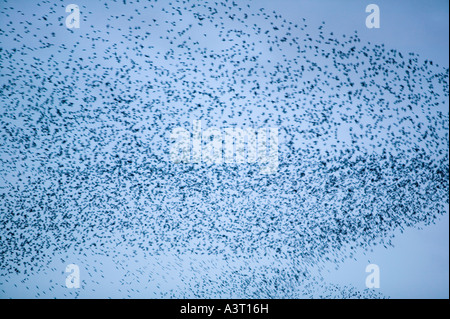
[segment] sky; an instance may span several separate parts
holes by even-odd
[[[357,30],[362,40],[385,45],[406,52],[414,52],[433,60],[448,68],[449,52],[449,1],[378,1],[374,2],[362,1],[304,1],[286,0],[277,2],[263,0],[258,2],[262,7],[279,12],[293,21],[301,17],[306,17],[309,23],[318,25],[324,20],[327,26],[343,34]],[[373,252],[365,254],[361,253],[355,256],[356,260],[348,260],[341,265],[339,270],[334,270],[334,265],[330,265],[327,278],[338,283],[352,282],[357,287],[364,288],[366,275],[365,268],[370,262],[380,265],[381,281],[380,290],[393,298],[449,298],[449,224],[448,213],[435,224],[420,230],[408,230],[393,240],[394,248],[375,248]],[[381,21],[381,29],[367,29],[365,25],[365,7],[371,3],[375,3],[380,7]]]
[[[343,236],[344,243],[336,250],[346,256],[339,262],[325,260],[334,251],[315,252],[302,247],[270,250],[281,243],[292,243],[299,229],[280,228],[268,237],[249,235],[259,230],[252,221],[280,217],[281,222],[298,222],[300,230],[316,241],[314,223],[321,225],[326,211],[313,193],[300,204],[286,189],[304,170],[314,187],[327,184],[328,178],[312,164],[319,156],[308,153],[313,150],[334,164],[326,154],[335,140],[331,137],[316,147],[317,139],[303,140],[295,132],[298,118],[312,119],[323,105],[310,95],[301,96],[298,103],[311,106],[282,114],[279,109],[282,105],[269,100],[285,101],[270,76],[299,58],[295,48],[282,43],[279,49],[264,42],[254,45],[254,53],[262,51],[256,66],[231,54],[250,53],[237,46],[243,38],[235,28],[251,33],[255,30],[233,21],[225,21],[225,31],[235,35],[222,42],[223,34],[211,26],[206,28],[188,14],[179,19],[172,12],[172,1],[159,1],[143,15],[135,15],[144,6],[128,0],[125,6],[119,1],[105,6],[103,1],[74,1],[81,9],[81,28],[69,31],[64,25],[66,1],[30,2],[23,0],[1,2],[0,7],[0,48],[9,52],[15,48],[19,53],[8,57],[4,52],[0,64],[2,139],[0,191],[2,197],[0,234],[14,243],[29,237],[42,246],[43,263],[33,263],[26,249],[7,243],[3,247],[0,298],[87,298],[244,297],[267,296],[257,291],[267,271],[272,278],[267,286],[268,297],[319,297],[328,294],[330,285],[338,285],[345,295],[349,286],[364,293],[366,297],[413,298],[449,298],[449,224],[448,197],[434,206],[436,199],[430,195],[430,208],[444,204],[446,211],[433,225],[423,226],[421,222],[393,231],[392,247],[364,243],[363,247],[354,248],[355,241]],[[322,25],[339,40],[357,33],[361,41],[357,47],[383,45],[387,49],[417,53],[420,60],[433,60],[435,69],[448,71],[449,1],[405,1],[260,0],[238,2],[245,12],[278,14],[293,24],[308,24],[308,31],[292,30],[303,41],[309,31],[315,40]],[[191,128],[191,122],[200,118],[204,127],[261,126],[279,127],[281,174],[249,180],[245,166],[233,176],[227,169],[192,166],[193,173],[186,174],[170,166],[168,154],[170,130],[176,127]],[[17,220],[26,220],[27,207],[43,211],[44,228],[24,228],[11,235],[6,225],[21,225]],[[97,231],[75,228],[76,222],[59,224],[61,231],[52,232],[52,219],[58,220],[66,212],[98,227]],[[65,285],[67,263],[79,264],[82,281],[81,289],[68,289]],[[249,79],[268,86],[261,98],[248,93],[251,83],[242,84],[241,98],[223,87],[238,89],[237,80]],[[365,268],[369,263],[380,266],[380,288],[367,292]],[[302,89],[302,81],[325,78],[312,71],[299,80],[285,70],[288,94]],[[379,5],[381,24],[380,29],[367,29],[365,7],[372,3]],[[337,150],[351,147],[351,133],[343,120],[336,132]],[[332,198],[323,188],[321,196],[347,212],[343,186]],[[207,63],[214,54],[224,58],[225,74],[211,80],[216,73]],[[372,139],[384,145],[388,135],[373,133],[358,139],[363,155]],[[297,271],[317,274],[293,288],[287,283]],[[215,245],[225,253],[191,254],[188,245],[210,248]],[[292,135],[297,138],[296,150],[302,155],[300,162],[290,162],[288,155],[296,154],[286,143]],[[271,28],[270,22],[279,23],[278,18],[250,17],[261,28]],[[163,251],[146,244],[147,230],[162,242]],[[6,272],[7,267],[17,267],[34,266],[35,270],[13,274]],[[448,126],[448,87],[446,101],[437,106]],[[241,242],[223,242],[213,236],[226,236],[234,232]],[[185,230],[203,229],[203,234],[191,242]],[[408,149],[410,145],[406,142],[389,150],[392,156]],[[328,60],[308,52],[305,57],[325,66]],[[7,138],[6,127],[14,127],[22,139]],[[235,290],[232,282],[246,282],[245,275],[255,282]],[[438,162],[439,156],[422,141],[418,143]],[[304,221],[290,211],[314,207],[305,213]],[[443,152],[448,155],[448,135],[438,130],[438,135],[447,147]],[[64,156],[59,152],[66,140],[74,145]],[[232,248],[240,245],[252,253],[233,254]],[[279,279],[287,286],[278,291],[270,285]],[[49,125],[36,136],[32,134],[42,121]],[[36,139],[37,147],[26,149],[26,138]],[[146,162],[152,155],[162,160],[153,166]],[[363,114],[361,124],[371,124],[371,115]],[[260,194],[243,186],[260,184]],[[322,85],[325,95],[333,91],[333,84]],[[356,102],[348,108],[348,117],[357,112]],[[181,31],[191,23],[195,26],[188,32],[189,40]],[[300,128],[315,130],[315,125],[302,122]],[[261,35],[243,39],[249,43],[265,37]],[[174,30],[166,31],[170,23],[164,19],[174,19]],[[270,247],[267,255],[253,246]],[[342,97],[334,97],[333,102],[346,103]],[[374,154],[382,154],[382,148],[371,148]],[[18,216],[9,219],[11,206]],[[286,271],[285,277],[276,277],[280,269]],[[48,83],[42,85],[38,75],[48,79]],[[166,171],[167,176],[155,175],[157,170]],[[54,202],[51,192],[58,194],[59,202]],[[318,132],[322,134],[331,128],[323,126]],[[13,256],[26,256],[19,263]],[[337,112],[329,116],[339,122]],[[405,133],[405,141],[416,141]],[[225,284],[223,290],[217,290],[218,283]],[[222,104],[211,98],[216,93]],[[111,226],[113,220],[124,227]],[[15,90],[5,89],[12,82]],[[143,37],[133,38],[132,31]],[[151,220],[147,214],[156,211]],[[388,119],[383,124],[396,124]],[[178,93],[182,99],[171,98]],[[180,53],[180,59],[170,59]]]

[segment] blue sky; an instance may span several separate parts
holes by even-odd
[[[24,191],[31,203],[41,203],[42,198],[48,198],[46,188],[61,191],[60,196],[67,201],[59,203],[75,215],[81,214],[88,205],[94,215],[104,202],[116,196],[121,200],[107,202],[109,208],[120,202],[113,212],[119,222],[129,218],[138,224],[139,216],[163,203],[179,209],[178,201],[197,206],[198,210],[181,209],[185,221],[193,211],[210,213],[199,220],[210,222],[206,217],[222,214],[227,217],[233,203],[248,204],[248,201],[255,201],[254,211],[240,207],[251,221],[254,214],[265,213],[258,205],[269,207],[267,214],[282,215],[291,208],[285,201],[280,208],[278,201],[284,194],[284,184],[291,182],[289,178],[273,181],[273,193],[251,194],[246,197],[233,193],[239,189],[239,182],[234,179],[224,180],[232,186],[214,189],[207,183],[199,186],[205,187],[205,192],[218,198],[209,198],[206,204],[204,195],[180,191],[182,181],[167,182],[167,176],[158,180],[148,180],[148,171],[139,171],[139,183],[135,179],[119,178],[115,174],[129,168],[120,168],[110,176],[116,177],[104,183],[105,176],[92,171],[79,198],[68,198],[68,193],[74,190],[69,182],[58,188],[55,172],[59,165],[73,169],[79,166],[89,171],[89,165],[105,162],[114,165],[113,154],[124,160],[135,160],[141,164],[149,153],[166,156],[168,130],[160,135],[161,128],[180,126],[188,128],[193,119],[203,118],[205,126],[214,124],[225,127],[231,123],[245,126],[255,119],[256,125],[261,125],[265,110],[256,109],[244,116],[228,115],[236,110],[251,110],[262,100],[253,99],[250,94],[245,99],[234,99],[229,91],[220,96],[227,106],[221,113],[215,104],[205,118],[205,108],[186,111],[197,104],[211,103],[208,97],[198,95],[189,104],[175,101],[164,105],[168,86],[163,82],[173,80],[156,69],[145,69],[148,62],[179,77],[185,74],[185,80],[196,83],[199,75],[178,71],[180,66],[164,58],[164,52],[176,48],[163,38],[176,32],[168,33],[162,21],[170,15],[162,12],[170,1],[158,1],[157,9],[131,20],[119,17],[120,14],[135,15],[132,1],[124,9],[120,3],[111,5],[112,9],[105,10],[103,1],[79,1],[82,15],[81,28],[70,32],[60,24],[65,16],[64,7],[68,1],[42,3],[33,7],[26,0],[0,4],[0,28],[12,32],[7,37],[1,33],[1,48],[8,50],[16,48],[23,50],[23,60],[4,60],[4,66],[10,66],[0,79],[0,84],[6,84],[10,78],[16,80],[35,72],[47,78],[50,72],[60,71],[65,77],[57,78],[62,81],[55,87],[49,84],[45,88],[49,90],[39,95],[30,92],[44,114],[53,114],[58,107],[47,101],[59,101],[60,98],[73,103],[64,114],[80,114],[81,124],[69,116],[64,121],[49,124],[51,134],[42,133],[36,151],[24,151],[23,143],[3,141],[4,149],[0,157],[5,164],[1,167],[0,194],[12,194],[8,206],[17,203],[16,210],[22,211],[21,199],[15,202],[14,187]],[[249,265],[259,270],[252,273],[251,269],[243,274],[259,276],[264,266],[289,269],[291,262],[303,262],[280,258],[277,255],[259,256],[247,262],[246,256],[176,254],[172,251],[147,254],[143,251],[136,251],[130,242],[109,247],[110,250],[59,249],[61,243],[48,239],[53,245],[42,251],[48,253],[47,265],[30,275],[5,275],[0,277],[0,297],[181,297],[175,293],[181,287],[192,294],[192,285],[197,281],[203,290],[214,289],[214,284],[205,284],[209,280],[220,281],[224,274],[230,275]],[[247,1],[255,14],[262,7],[269,13],[275,11],[294,24],[303,24],[303,20],[315,33],[324,20],[326,32],[333,32],[337,39],[357,32],[362,43],[383,44],[387,49],[396,49],[405,54],[414,51],[422,60],[432,60],[443,68],[448,68],[449,1],[374,1],[381,8],[381,29],[367,29],[365,8],[369,3],[360,0],[269,0]],[[392,241],[394,247],[385,248],[379,245],[365,251],[360,248],[353,251],[354,257],[336,264],[323,262],[308,268],[311,272],[320,272],[325,283],[352,286],[361,291],[365,289],[365,267],[372,262],[380,266],[382,287],[378,291],[391,298],[449,298],[449,218],[447,213],[439,218],[434,226],[406,228],[402,234],[397,230]],[[90,80],[97,79],[102,70],[88,69],[85,73],[64,68],[64,62],[75,68],[81,64],[73,65],[81,58],[85,61],[101,62],[115,71],[118,67],[131,68],[124,81],[121,77],[116,98],[125,92],[135,96],[129,104],[133,110],[142,108],[146,110],[141,114],[137,112],[134,128],[143,128],[143,134],[133,135],[122,115],[127,121],[134,121],[133,115],[114,113],[118,105],[109,97],[101,96],[108,93],[108,88],[89,89]],[[10,95],[3,93],[1,102],[4,103],[1,115],[5,115],[3,121],[17,128],[30,129],[23,114],[29,105],[24,98],[15,109],[17,100],[10,100]],[[208,50],[225,56],[230,53],[223,48],[230,48],[221,41],[217,29],[206,29],[196,25],[190,43],[197,40]],[[161,25],[152,25],[148,30],[152,35],[141,42],[148,47],[137,53],[129,49],[136,40],[120,43],[131,24],[147,26],[155,18]],[[69,291],[64,287],[64,269],[69,262],[80,265],[83,280],[82,290]],[[274,71],[273,60],[281,59],[283,53],[293,61],[296,58],[296,51],[288,48],[272,53],[264,43],[256,49],[266,52],[262,57],[273,62],[264,61],[258,66],[261,70]],[[61,159],[52,152],[48,158],[40,157],[60,145],[61,138],[73,142],[78,150]],[[201,90],[218,93],[223,80],[229,87],[233,87],[234,75],[200,85]],[[137,200],[133,196],[136,184],[150,183],[146,191],[161,202]],[[87,102],[86,114],[98,114],[90,106],[105,110],[98,121],[83,116],[85,90],[96,96],[96,102]],[[120,234],[139,241],[143,236],[139,229],[128,228],[124,234],[114,233],[120,239]],[[43,186],[43,194],[18,179],[20,174]],[[195,52],[196,64],[208,79],[208,66],[200,66],[204,53]],[[16,84],[15,95],[26,94],[32,82]],[[36,65],[29,65],[40,59],[49,61],[48,70],[36,71]],[[140,140],[146,148],[127,149],[127,142],[133,143],[133,137]],[[156,209],[160,223],[175,213]],[[87,140],[94,134],[101,142],[90,150]],[[27,21],[32,21],[32,32],[22,32],[24,15]],[[285,156],[287,136],[280,133],[281,153]],[[50,41],[56,45],[50,49],[36,49],[41,46],[40,40]],[[151,84],[152,88],[147,88],[154,95],[139,90],[141,82]],[[214,174],[208,171],[194,175],[196,181]],[[58,213],[64,213],[51,199],[46,203]],[[351,142],[344,128],[340,133],[343,143]],[[275,236],[289,241],[290,236],[281,230]],[[155,189],[159,182],[166,193],[162,198]],[[16,161],[14,155],[23,151],[27,158]],[[39,112],[30,117],[32,123],[41,121]],[[261,26],[268,27],[270,21],[255,18]],[[226,21],[226,30],[234,30],[235,22]],[[162,224],[156,224],[154,232],[164,234]],[[177,26],[185,26],[194,21],[188,19],[179,22]],[[270,125],[275,125],[276,117],[268,117],[266,119]],[[117,80],[113,73],[103,76],[111,81]],[[185,88],[180,84],[168,88],[180,91]],[[57,131],[62,125],[73,125],[71,129]],[[329,143],[318,147],[321,152],[328,150]],[[288,128],[294,125],[287,120],[280,125]],[[308,148],[312,143],[300,141],[300,146]],[[440,105],[445,115],[449,102]],[[383,142],[386,136],[374,136],[375,140]],[[106,189],[117,186],[116,193],[109,193]],[[83,210],[70,206],[81,202]],[[233,72],[232,62],[224,69]],[[276,106],[266,112],[277,114]],[[108,118],[107,113],[111,111],[117,118]],[[305,200],[315,207],[314,199]],[[150,99],[156,95],[162,99],[156,101]],[[320,295],[321,284],[315,284]],[[132,63],[128,59],[131,56],[138,64]],[[91,236],[82,240],[95,241]],[[22,64],[27,72],[18,69]],[[89,197],[93,193],[101,199]],[[232,227],[238,227],[240,223],[232,223]],[[318,57],[318,63],[327,62]],[[158,169],[168,163],[159,163]],[[109,122],[107,129],[101,125]],[[6,19],[5,11],[11,15]],[[306,158],[308,149],[303,150]],[[232,288],[227,291],[233,296]],[[292,112],[292,118],[299,114]],[[241,244],[255,244],[250,241]],[[21,48],[22,43],[29,48]],[[139,53],[151,56],[146,58]],[[261,83],[268,79],[260,78]],[[215,206],[210,203],[223,203]],[[250,233],[255,229],[243,231]]]
[[[308,24],[319,25],[323,21],[337,33],[348,34],[357,30],[362,40],[398,49],[404,52],[415,52],[448,68],[449,52],[449,1],[422,1],[418,0],[408,1],[360,1],[356,0],[340,1],[325,0],[321,1],[308,0],[304,1],[288,0],[275,1],[261,0],[259,4],[266,9],[275,10],[292,21],[306,16]],[[408,229],[393,240],[394,248],[375,248],[373,252],[358,254],[355,259],[344,262],[336,272],[332,264],[326,277],[337,283],[351,282],[357,287],[364,289],[366,275],[365,268],[370,262],[380,265],[381,281],[381,291],[394,298],[449,298],[449,223],[448,212],[434,225],[418,230]],[[381,29],[367,29],[365,25],[365,7],[371,3],[375,3],[380,7]]]

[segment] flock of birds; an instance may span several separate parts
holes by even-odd
[[[361,41],[357,33],[346,36],[327,31],[325,23],[314,29],[303,20],[294,24],[275,12],[254,9],[248,1],[132,1],[89,2],[81,6],[81,29],[65,28],[65,1],[39,1],[30,6],[6,0],[0,6],[0,252],[0,295],[6,296],[4,285],[19,275],[28,280],[35,274],[60,272],[49,265],[69,251],[89,263],[93,279],[104,271],[91,257],[110,258],[117,269],[134,278],[129,284],[121,283],[122,297],[145,296],[150,288],[153,297],[283,297],[369,298],[382,296],[371,291],[332,285],[321,280],[315,269],[328,262],[338,264],[359,250],[370,250],[375,244],[388,247],[395,231],[431,224],[445,211],[449,192],[448,139],[448,70],[418,56]],[[257,164],[222,165],[178,164],[170,162],[170,134],[175,127],[190,128],[193,120],[201,120],[204,127],[279,127],[279,168],[276,174],[260,175]],[[176,258],[156,262],[145,271],[151,278],[159,268],[160,282],[139,292],[139,271],[128,264],[139,255],[142,263],[151,265],[150,259],[168,254],[188,257],[189,267]],[[65,283],[54,279],[51,284],[33,287],[36,297],[72,296],[81,292],[52,292]],[[170,289],[164,286],[167,274],[176,275]],[[83,287],[94,286],[87,279]]]

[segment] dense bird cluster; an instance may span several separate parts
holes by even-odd
[[[135,273],[126,262],[140,255],[142,260],[167,254],[189,256],[190,266],[172,260],[160,268],[160,285],[167,282],[164,273],[176,274],[172,293],[154,288],[155,297],[375,297],[374,293],[329,285],[313,273],[316,266],[328,261],[339,263],[359,249],[367,249],[379,244],[388,246],[395,231],[431,223],[444,212],[448,197],[448,70],[412,54],[361,41],[356,32],[350,36],[336,35],[324,25],[312,29],[304,19],[294,24],[275,12],[255,9],[244,1],[155,1],[91,1],[81,6],[81,29],[65,28],[65,1],[39,1],[27,7],[9,0],[0,5],[0,162],[0,283],[16,273],[28,276],[44,269],[61,253],[71,251],[83,256],[109,256],[125,274]],[[175,127],[191,128],[192,120],[201,120],[204,127],[279,127],[279,167],[275,174],[260,175],[257,164],[222,165],[178,164],[170,162],[170,134]],[[133,286],[124,284],[124,296],[135,295]],[[89,259],[96,272],[102,273],[101,266]],[[44,296],[51,296],[52,284]],[[36,286],[37,297],[44,293]],[[222,260],[217,266],[213,256]]]

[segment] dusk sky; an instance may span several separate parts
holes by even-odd
[[[0,298],[445,298],[449,298],[448,113],[449,1],[278,0],[238,1],[54,1],[1,1],[0,7]],[[237,163],[206,162],[207,154],[220,157],[212,145],[222,145],[222,133],[228,128],[245,131],[277,132],[277,138],[258,132],[258,160]],[[178,163],[170,160],[176,129],[186,132],[188,161]],[[65,269],[71,263],[80,268],[81,288],[67,288]],[[380,8],[380,29],[366,27],[366,7],[373,3]],[[380,266],[380,288],[366,288],[366,265]],[[80,10],[80,28],[69,28],[66,22],[68,4],[76,4]],[[201,121],[203,156],[195,162],[195,124]],[[276,162],[269,159],[270,146],[276,148]],[[250,134],[243,140],[250,155]],[[219,133],[206,137],[209,127]],[[264,165],[272,165],[272,170],[264,174]],[[234,151],[239,151],[237,137]]]

